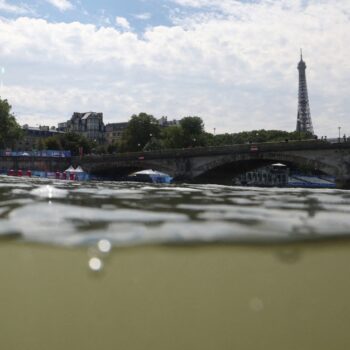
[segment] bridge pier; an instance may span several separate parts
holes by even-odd
[[[336,183],[336,188],[341,189],[350,189],[350,177],[337,177],[335,181]]]

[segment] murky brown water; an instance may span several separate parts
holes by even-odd
[[[334,190],[303,190],[242,188],[208,185],[178,185],[164,186],[124,183],[70,183],[2,177],[0,181],[0,310],[0,347],[7,350],[146,349],[164,350],[259,349],[310,350],[347,349],[350,345],[348,326],[350,322],[350,283],[348,277],[350,262],[350,205],[350,192]]]

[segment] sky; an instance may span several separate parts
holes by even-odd
[[[128,121],[131,115],[146,112],[158,118],[165,116],[172,120],[192,115],[202,117],[207,131],[219,133],[264,129],[296,130],[298,79],[297,66],[302,48],[305,61],[311,112],[315,133],[320,136],[337,137],[339,125],[342,133],[350,136],[350,0],[98,0],[0,0],[0,96],[9,100],[19,124],[54,126],[69,119],[74,112],[104,112],[104,123]]]

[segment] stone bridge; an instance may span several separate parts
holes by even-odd
[[[71,163],[75,166],[80,165],[88,172],[95,175],[106,175],[116,178],[127,175],[134,171],[145,169],[152,169],[164,172],[169,174],[178,180],[191,180],[206,181],[211,178],[214,182],[221,183],[221,179],[235,176],[246,171],[270,164],[280,162],[301,169],[311,169],[336,177],[337,186],[341,188],[350,188],[350,142],[340,143],[331,143],[323,141],[296,141],[273,143],[250,144],[215,147],[181,149],[108,155],[84,156],[81,160],[79,157],[65,158],[12,157],[6,156],[0,157],[0,169],[24,169],[54,171],[64,171]]]
[[[309,141],[296,141],[273,143],[250,144],[215,147],[181,149],[99,156],[86,156],[81,159],[74,159],[74,165],[80,165],[91,174],[108,174],[116,177],[129,174],[133,171],[144,169],[151,169],[165,172],[179,180],[190,180],[210,177],[217,180],[226,176],[235,176],[247,171],[266,165],[279,162],[301,169],[311,169],[329,175],[335,176],[338,187],[350,188],[350,143],[333,143],[311,140]]]

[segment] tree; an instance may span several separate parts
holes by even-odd
[[[79,148],[83,148],[84,153],[91,153],[92,150],[98,146],[95,141],[91,141],[84,136],[73,132],[69,132],[67,133],[49,137],[43,142],[46,149],[57,149],[62,150],[71,151],[73,155],[79,155]]]
[[[193,135],[193,136],[202,134],[204,131],[204,125],[203,121],[200,117],[194,116],[187,116],[189,117],[185,117],[180,120],[180,124],[183,129],[184,133],[187,134]]]
[[[189,116],[181,119],[180,121],[180,125],[183,131],[183,147],[193,147],[204,146],[208,143],[206,141],[207,139],[204,130],[204,125],[203,121],[200,117],[194,116]]]
[[[229,145],[236,144],[252,143],[275,142],[282,142],[286,140],[303,140],[313,138],[312,134],[308,133],[300,132],[292,131],[294,132],[289,132],[281,130],[270,130],[260,129],[262,130],[245,131],[237,133],[229,134],[228,133],[215,135],[207,134],[208,145],[213,146]]]
[[[107,148],[107,153],[111,154],[116,153],[119,149],[120,147],[118,142],[114,142],[114,143],[108,145]]]
[[[22,129],[16,121],[15,117],[11,113],[11,106],[6,99],[4,100],[0,99],[0,148],[4,148],[9,147],[13,148],[18,140],[18,139],[22,137]]]
[[[123,134],[122,138],[121,147],[122,151],[137,151],[142,150],[145,146],[153,137],[158,138],[160,134],[161,130],[157,120],[151,115],[145,113],[141,113],[138,115],[133,115],[128,123],[128,125]]]
[[[164,148],[162,140],[158,139],[154,137],[152,137],[148,143],[144,146],[143,150],[146,151],[153,151],[160,150]]]
[[[41,138],[39,138],[36,143],[36,148],[40,151],[44,150],[45,149],[46,149],[45,141]]]
[[[184,132],[182,127],[177,125],[175,125],[164,128],[161,133],[161,137],[163,141],[164,148],[168,149],[177,148],[182,148],[185,146],[184,139]]]
[[[45,148],[49,150],[62,150],[62,147],[60,138],[56,136],[52,136],[45,139]]]

